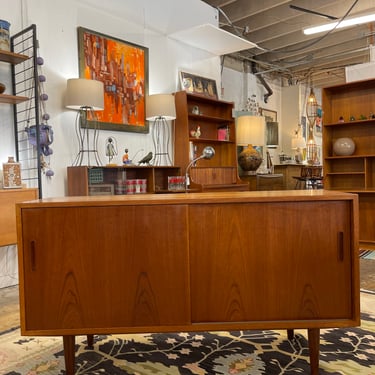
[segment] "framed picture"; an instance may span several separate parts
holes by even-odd
[[[277,112],[275,111],[262,108],[260,108],[260,114],[265,117],[266,125],[266,146],[270,148],[275,147],[277,147],[279,143],[279,132],[277,118]]]
[[[263,108],[260,108],[260,114],[265,117],[266,122],[277,122],[277,111],[275,111]]]
[[[318,116],[317,116],[315,120],[314,133],[315,136],[321,137],[322,135],[322,118]]]
[[[181,88],[187,92],[206,97],[212,98],[217,100],[218,98],[216,80],[199,76],[189,73],[181,71],[180,76]]]
[[[104,111],[97,111],[98,123],[98,128],[105,130],[123,131],[143,133],[149,133],[149,126],[145,118],[145,99],[148,93],[148,50],[149,49],[80,27],[78,27],[79,67],[80,78],[93,79],[103,82],[104,86]]]

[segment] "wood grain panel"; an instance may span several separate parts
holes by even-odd
[[[141,206],[95,207],[38,209],[27,210],[23,216],[23,224],[25,291],[25,312],[27,329],[88,328],[185,324],[189,322],[188,276],[187,223],[186,208],[182,206],[159,206],[149,207]],[[42,221],[48,223],[49,230],[38,224]]]
[[[258,320],[293,320],[313,319],[319,317],[329,318],[349,315],[352,307],[350,295],[352,271],[350,267],[350,222],[345,214],[349,208],[345,202],[329,202],[312,204],[300,202],[288,205],[277,203],[268,204],[214,205],[207,209],[202,206],[190,207],[190,245],[192,308],[192,322],[220,321],[224,322]],[[337,261],[338,233],[345,232],[344,247],[344,261]]]
[[[18,243],[17,242],[16,223],[16,203],[30,200],[34,200],[38,198],[38,189],[15,189],[1,190],[0,188],[0,246],[4,246]]]

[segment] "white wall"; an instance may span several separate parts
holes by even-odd
[[[198,0],[105,0],[1,0],[1,18],[11,22],[10,33],[13,35],[32,24],[36,24],[39,43],[39,56],[44,58],[43,73],[47,78],[44,91],[50,96],[45,108],[51,117],[49,123],[53,127],[54,141],[51,147],[54,151],[49,164],[56,174],[51,178],[43,177],[43,197],[65,196],[66,192],[66,167],[71,165],[78,151],[74,126],[76,113],[64,108],[64,97],[67,79],[78,77],[78,60],[77,27],[81,26],[95,31],[149,48],[149,93],[170,93],[179,89],[178,70],[182,69],[215,79],[220,83],[220,58],[202,50],[195,49],[167,37],[167,33],[199,24],[205,23],[218,24],[217,10]],[[117,140],[119,155],[112,161],[120,163],[124,148],[129,148],[131,157],[140,149],[145,149],[144,154],[153,148],[151,135],[125,132],[101,131],[98,150],[102,161],[106,161],[104,146],[106,137],[113,136]],[[0,109],[0,165],[7,160],[8,156],[14,155],[13,115],[11,106],[1,104]],[[18,284],[16,246],[0,247],[0,287]],[[0,80],[11,88],[10,68],[7,64],[0,63]]]
[[[11,23],[10,31],[13,35],[31,24],[36,24],[39,43],[39,54],[44,60],[43,73],[48,78],[44,88],[50,99],[46,103],[47,111],[51,117],[49,124],[53,127],[54,141],[51,147],[54,152],[50,160],[51,168],[56,174],[51,178],[43,177],[43,197],[64,196],[66,192],[66,167],[72,164],[78,150],[74,127],[76,113],[63,107],[67,79],[79,76],[78,65],[77,27],[80,26],[149,48],[149,93],[173,92],[179,89],[178,82],[178,69],[185,69],[220,80],[220,58],[204,51],[192,48],[167,37],[167,33],[174,31],[179,27],[186,27],[200,23],[217,23],[217,11],[199,0],[189,0],[189,7],[184,0],[108,0],[104,2],[100,0],[1,0],[1,17]],[[104,145],[108,136],[115,136],[120,154],[112,161],[120,163],[124,148],[129,148],[130,157],[140,149],[145,149],[144,154],[152,150],[151,135],[125,132],[101,131],[98,146],[99,155],[102,161],[106,161]],[[0,140],[0,162],[7,160],[8,155],[14,155],[14,142],[11,107],[2,105],[0,128],[2,136]],[[177,17],[183,8],[185,14]]]

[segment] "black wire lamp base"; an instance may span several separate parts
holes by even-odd
[[[78,139],[79,147],[79,151],[72,165],[75,166],[81,166],[84,161],[87,160],[87,166],[92,166],[91,159],[91,155],[96,166],[101,166],[102,164],[98,152],[98,137],[99,133],[98,124],[95,112],[92,108],[88,107],[84,107],[79,111],[77,112],[76,121],[76,134]]]

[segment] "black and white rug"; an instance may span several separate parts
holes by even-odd
[[[125,374],[140,375],[212,375],[227,374],[252,375],[309,374],[309,353],[305,330],[297,331],[294,340],[288,341],[286,331],[245,331],[194,333],[146,334],[95,336],[94,348],[90,349],[86,346],[85,337],[77,337],[76,356],[76,374],[109,375]],[[352,375],[356,374],[369,375],[375,374],[375,315],[362,314],[362,324],[359,328],[321,330],[320,353],[320,375],[339,374]],[[21,337],[18,328],[0,334],[0,375],[25,375],[64,374],[64,360],[62,348],[62,339],[58,337]]]

